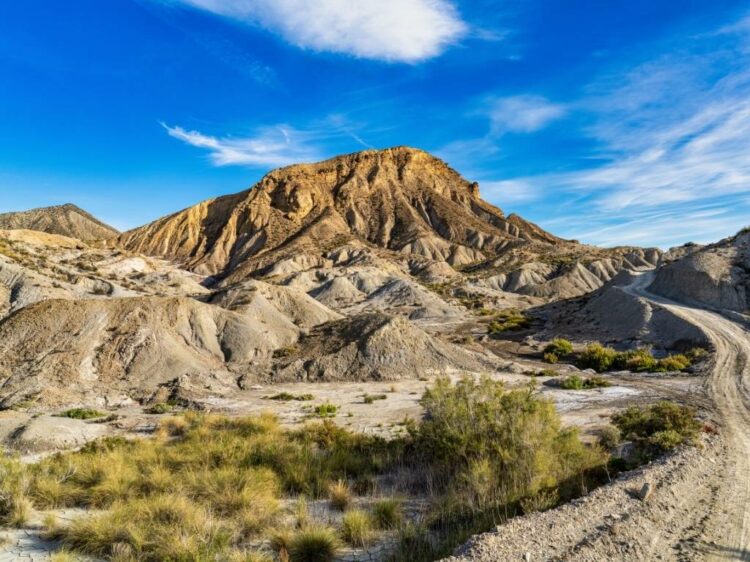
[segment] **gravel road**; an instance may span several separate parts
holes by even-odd
[[[474,537],[445,562],[474,562],[563,560],[578,561],[637,561],[750,560],[750,334],[740,325],[715,312],[689,306],[650,294],[646,290],[651,281],[651,273],[644,273],[628,288],[629,292],[665,307],[704,330],[715,347],[714,362],[705,383],[706,393],[714,405],[714,414],[721,428],[718,437],[705,436],[702,448],[688,448],[596,490],[587,496],[557,509],[512,520],[494,531]],[[654,490],[646,502],[639,500],[635,493],[647,481]]]

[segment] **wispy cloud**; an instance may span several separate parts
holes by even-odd
[[[566,109],[563,105],[553,103],[541,96],[529,95],[521,95],[508,97],[497,98],[489,100],[487,113],[491,124],[491,131],[495,136],[507,132],[513,132],[528,133],[537,131],[565,115]]]
[[[579,118],[589,123],[582,129],[582,136],[594,141],[596,148],[587,155],[588,163],[571,172],[555,173],[506,180],[533,186],[532,191],[560,201],[562,206],[554,211],[564,220],[544,222],[548,228],[558,225],[562,234],[600,244],[634,243],[668,245],[692,239],[702,241],[726,235],[748,223],[750,184],[750,50],[746,49],[749,29],[744,21],[714,33],[701,35],[684,44],[669,46],[671,52],[626,68],[612,71],[593,82],[573,105]],[[566,200],[573,200],[584,221],[570,216],[572,209],[564,205]]]
[[[447,0],[246,0],[171,0],[247,23],[261,26],[279,35],[288,42],[299,47],[316,51],[341,53],[363,58],[413,63],[437,56],[467,33],[468,27],[453,4]]]
[[[194,130],[187,130],[178,126],[171,126],[161,123],[169,135],[190,145],[208,151],[210,161],[216,166],[238,165],[259,168],[279,167],[301,162],[315,161],[322,158],[321,152],[312,142],[312,135],[284,125],[257,129],[252,136],[239,138],[210,136]]]

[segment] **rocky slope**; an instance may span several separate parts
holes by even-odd
[[[481,345],[471,344],[470,332],[482,331],[503,308],[527,308],[596,291],[620,272],[650,269],[660,258],[659,251],[634,248],[600,249],[561,239],[514,215],[508,216],[479,197],[479,187],[425,152],[404,147],[346,155],[316,164],[292,166],[268,173],[253,189],[203,203],[101,243],[28,230],[0,230],[0,404],[110,404],[178,395],[186,399],[241,390],[258,382],[391,380],[460,372],[491,373],[497,369],[498,357]],[[606,318],[606,305],[593,313]],[[75,211],[67,206],[60,211],[66,216]]]
[[[717,309],[723,309],[746,314],[750,313],[750,229],[746,229],[734,236],[704,247],[690,247],[679,257],[659,268],[654,281],[649,290],[657,294],[680,301],[702,304]]]
[[[556,244],[562,241],[516,216],[507,217],[498,209],[481,200],[477,184],[468,182],[443,162],[422,151],[402,147],[381,151],[366,151],[336,158],[316,164],[291,166],[271,172],[249,191],[208,201],[121,236],[118,241],[124,248],[180,260],[189,268],[211,275],[232,273],[238,269],[249,272],[271,265],[288,256],[307,251],[317,254],[352,241],[358,241],[381,248],[446,261],[453,265],[462,265],[497,254],[509,245],[532,243]]]
[[[464,179],[444,162],[420,150],[400,147],[381,151],[369,150],[313,164],[292,166],[273,171],[248,191],[207,201],[120,236],[114,243],[128,250],[175,260],[186,268],[230,284],[254,276],[277,276],[349,263],[363,253],[399,265],[410,274],[427,272],[431,282],[446,282],[457,276],[454,268],[465,269],[491,289],[555,298],[573,296],[598,288],[623,268],[652,267],[659,258],[659,252],[629,248],[601,249],[563,240],[514,215],[509,215],[480,199],[479,186]]]
[[[28,211],[4,213],[0,215],[0,229],[13,230],[24,229],[44,232],[74,238],[85,241],[101,240],[110,238],[119,234],[117,230],[97,219],[87,212],[72,204],[66,204],[59,206],[33,209]]]

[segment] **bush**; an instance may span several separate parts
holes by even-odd
[[[559,358],[567,356],[573,352],[573,346],[571,342],[565,339],[560,338],[556,338],[549,343],[544,349],[544,354],[549,353],[553,354]]]
[[[686,355],[681,354],[673,355],[657,360],[649,350],[644,348],[633,350],[618,352],[611,348],[605,347],[600,344],[596,343],[588,346],[584,352],[578,357],[577,364],[580,368],[591,368],[598,372],[602,372],[614,369],[625,369],[635,372],[657,372],[682,371],[690,367],[693,355]],[[700,357],[700,352],[689,352],[696,357]]]
[[[593,376],[584,379],[577,375],[572,375],[561,381],[561,388],[568,390],[579,390],[612,386],[610,382],[600,376]]]
[[[577,358],[577,364],[579,368],[586,369],[590,368],[598,372],[603,372],[611,369],[617,356],[617,352],[611,348],[605,347],[598,343],[594,343],[589,345],[581,355]]]
[[[144,410],[149,414],[154,414],[159,415],[169,413],[173,411],[173,406],[167,403],[157,403]]]
[[[315,407],[314,412],[319,417],[335,417],[338,411],[339,407],[331,403],[327,402]]]
[[[550,352],[546,352],[543,356],[543,361],[550,364],[555,364],[559,362],[559,356],[554,353]]]
[[[526,329],[531,326],[531,319],[526,316],[517,310],[512,309],[510,310],[502,311],[496,315],[496,318],[488,325],[488,333],[493,334],[501,333],[509,331],[518,331]]]
[[[443,475],[440,483],[465,495],[466,503],[479,502],[476,508],[513,501],[551,487],[602,462],[603,458],[598,451],[584,447],[574,429],[562,429],[559,417],[552,403],[534,396],[533,385],[521,390],[506,390],[502,383],[485,378],[478,382],[466,377],[453,386],[448,378],[439,378],[433,387],[427,390],[421,402],[426,412],[425,421],[414,431],[417,451],[433,465],[434,469]]]
[[[58,415],[61,417],[65,417],[73,419],[86,420],[105,416],[105,413],[99,411],[94,409],[84,408],[74,408],[63,411]]]
[[[301,530],[290,539],[288,547],[289,557],[290,562],[332,562],[340,549],[340,543],[336,535],[335,531],[327,527],[319,526],[313,526]]]
[[[621,441],[621,435],[620,431],[616,426],[609,425],[602,428],[599,433],[599,443],[602,448],[606,450],[610,450],[617,446]]]
[[[344,515],[342,523],[342,534],[346,542],[355,547],[363,548],[369,544],[373,537],[373,520],[367,512],[360,510],[351,510]]]
[[[310,401],[314,399],[314,396],[311,394],[305,394],[295,395],[288,392],[282,392],[275,395],[266,397],[271,400],[284,401]]]
[[[344,511],[349,505],[351,501],[351,491],[347,483],[343,480],[340,480],[335,483],[330,485],[329,490],[329,499],[332,507],[340,511]]]
[[[671,450],[681,444],[693,442],[700,431],[701,425],[695,418],[695,409],[667,401],[661,401],[646,407],[632,406],[621,412],[612,416],[612,422],[617,427],[624,438],[632,441],[637,445],[644,456],[650,458]]]
[[[375,395],[365,394],[363,397],[363,402],[366,404],[371,404],[375,402],[377,400],[383,400],[387,399],[387,395],[385,394],[381,394]]]
[[[561,388],[568,390],[582,390],[584,387],[584,380],[580,376],[576,375],[572,375],[563,380],[560,384]]]
[[[372,517],[376,526],[381,529],[393,529],[398,527],[402,523],[403,515],[400,501],[393,499],[384,499],[376,502],[372,508]]]

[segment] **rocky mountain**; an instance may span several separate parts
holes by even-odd
[[[402,147],[379,151],[372,150],[272,171],[248,191],[207,201],[101,243],[32,230],[0,230],[0,405],[124,404],[131,400],[146,402],[166,396],[190,399],[235,393],[257,384],[297,381],[359,381],[427,377],[439,373],[494,373],[501,358],[482,345],[466,344],[469,330],[486,334],[488,323],[504,310],[545,305],[597,291],[621,272],[651,270],[661,257],[657,250],[626,248],[603,249],[564,240],[515,215],[507,215],[481,199],[478,184],[467,181],[445,163],[423,151]],[[68,205],[19,223],[18,216],[8,226],[49,228],[81,226],[76,209]],[[80,237],[102,238],[92,227],[69,232]],[[85,224],[101,225],[93,218]]]
[[[252,188],[244,192],[207,201],[138,229],[122,234],[119,244],[130,250],[177,260],[190,269],[209,275],[228,275],[238,270],[248,274],[296,254],[308,252],[316,254],[352,243],[445,261],[454,266],[461,266],[495,256],[510,247],[531,244],[564,244],[561,240],[515,215],[506,217],[501,210],[483,201],[476,183],[470,183],[440,160],[420,150],[401,147],[380,151],[371,150],[335,158],[316,164],[297,165],[273,171]]]
[[[654,293],[677,300],[701,304],[718,309],[723,309],[746,314],[750,313],[750,229],[746,228],[736,235],[707,246],[689,246],[670,252],[675,258],[658,269],[653,284],[648,288]]]
[[[117,230],[97,219],[87,212],[72,204],[64,204],[64,205],[40,208],[19,212],[12,212],[0,214],[0,229],[11,230],[21,229],[39,231],[74,238],[85,241],[101,240],[110,238],[119,234]]]
[[[481,199],[478,184],[467,181],[445,163],[421,150],[401,147],[379,151],[369,150],[316,163],[292,166],[273,171],[247,191],[207,201],[124,234],[115,243],[128,250],[173,260],[189,270],[218,279],[224,286],[254,276],[276,276],[347,264],[351,259],[403,265],[404,269],[439,283],[450,281],[460,268],[485,281],[486,288],[543,296],[569,296],[596,289],[624,267],[652,267],[659,258],[659,251],[634,248],[599,249],[559,238],[514,214],[506,216],[503,211]]]

